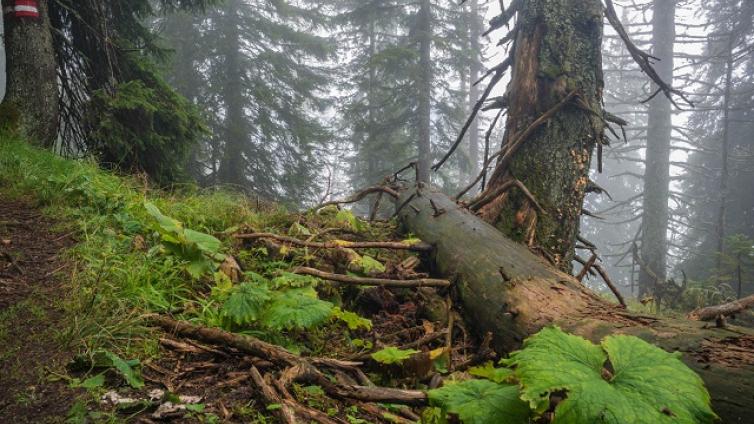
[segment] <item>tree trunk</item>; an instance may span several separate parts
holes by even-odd
[[[15,120],[22,135],[34,143],[49,148],[55,143],[57,135],[59,111],[57,77],[48,5],[48,0],[39,0],[38,7],[40,18],[15,17],[13,13],[4,13],[7,86],[4,102],[4,113],[9,114],[5,119]],[[3,8],[12,3],[7,0],[3,0]]]
[[[241,57],[239,9],[241,5],[238,0],[231,0],[226,3],[223,29],[224,37],[225,81],[223,85],[223,101],[225,106],[224,145],[223,154],[219,171],[219,179],[222,183],[231,184],[242,187],[246,186],[248,181],[245,175],[246,161],[244,154],[248,140],[248,135],[245,128],[242,76]]]
[[[431,48],[432,42],[432,16],[430,0],[422,0],[417,18],[417,35],[419,39],[419,53],[420,57],[418,75],[418,106],[417,110],[418,142],[417,180],[428,184],[430,177],[431,155],[431,114],[432,80]]]
[[[555,325],[597,342],[608,334],[619,333],[635,335],[669,350],[680,350],[686,363],[703,377],[711,393],[714,407],[725,423],[750,422],[750,410],[754,397],[754,331],[740,328],[730,329],[707,328],[700,322],[673,320],[631,314],[591,292],[571,276],[546,263],[524,246],[506,237],[495,228],[459,206],[442,194],[426,189],[404,191],[396,204],[403,205],[398,215],[408,231],[434,246],[433,262],[437,267],[436,272],[453,280],[457,306],[461,308],[467,324],[479,337],[492,332],[494,348],[501,354],[519,348],[525,338],[547,325]]]
[[[481,212],[484,219],[515,240],[538,246],[549,252],[562,270],[570,270],[590,165],[592,151],[596,143],[603,140],[603,124],[599,118],[570,102],[524,140],[519,150],[508,160],[499,161],[484,195],[494,192],[515,177],[524,183],[547,213],[537,213],[526,197],[518,190],[509,191],[484,207]],[[601,0],[538,0],[522,2],[517,24],[518,34],[512,50],[514,58],[511,81],[508,90],[508,116],[503,146],[512,143],[534,121],[574,91],[595,113],[601,113],[603,83],[601,53],[603,16]]]
[[[670,150],[672,126],[671,103],[664,95],[657,95],[651,101],[649,108],[644,185],[641,248],[640,254],[649,268],[662,283],[666,280],[667,256],[667,232],[669,216]],[[673,61],[675,34],[675,1],[655,0],[653,7],[653,55],[660,59],[655,68],[659,76],[668,83],[672,82],[674,65]],[[644,268],[640,268],[639,281],[639,295],[643,296],[654,292],[655,279]],[[660,299],[656,299],[656,304],[659,308]]]
[[[471,110],[480,97],[479,86],[474,84],[479,78],[482,70],[480,40],[482,32],[482,18],[479,14],[479,4],[478,0],[472,0],[470,8],[470,50],[472,57],[469,67],[469,82],[470,84],[468,110]],[[472,123],[469,129],[469,160],[470,164],[469,171],[470,180],[479,175],[480,141],[480,127],[479,116]]]
[[[729,169],[730,162],[729,158],[730,144],[730,111],[733,71],[733,51],[735,42],[737,38],[735,35],[736,27],[731,32],[725,53],[726,57],[725,67],[726,71],[724,83],[725,84],[723,98],[723,123],[721,154],[721,169],[719,185],[719,202],[716,227],[716,268],[717,278],[721,278],[723,270],[722,261],[725,248],[726,226],[726,213],[728,197],[728,188],[730,176]]]

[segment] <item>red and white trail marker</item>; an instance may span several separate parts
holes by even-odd
[[[13,0],[8,2],[13,4],[8,6],[4,8],[4,14],[12,14],[16,18],[38,18],[40,17],[38,4],[38,0]]]

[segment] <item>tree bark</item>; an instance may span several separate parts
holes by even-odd
[[[421,0],[420,7],[417,18],[417,35],[419,39],[419,53],[420,57],[418,75],[418,105],[417,109],[418,143],[417,181],[428,183],[430,179],[431,153],[431,114],[432,80],[431,48],[432,44],[432,16],[430,0]]]
[[[644,176],[644,187],[641,246],[640,254],[647,265],[656,275],[661,283],[667,279],[667,232],[669,216],[670,151],[672,126],[671,104],[668,98],[662,95],[657,95],[650,101],[646,147],[646,166]],[[655,0],[653,7],[653,55],[661,60],[654,66],[658,74],[665,82],[672,83],[674,64],[673,60],[675,33],[675,1]],[[656,280],[642,268],[639,275],[639,295],[643,296],[652,293]],[[657,87],[653,83],[653,91]],[[656,303],[659,307],[660,299]]]
[[[4,107],[5,119],[14,121],[23,136],[32,142],[44,147],[50,147],[56,142],[59,116],[58,89],[55,58],[47,0],[39,0],[38,5],[40,19],[16,17],[11,13],[4,14],[7,85]],[[11,3],[7,0],[3,0],[3,8]]]
[[[518,178],[530,191],[548,213],[538,213],[527,198],[518,190],[508,191],[480,211],[484,219],[515,240],[538,245],[551,254],[561,269],[570,271],[593,148],[603,140],[603,122],[594,114],[601,114],[603,81],[601,55],[602,28],[603,22],[602,5],[599,0],[537,0],[523,2],[518,16],[517,35],[512,51],[514,58],[511,81],[507,93],[509,108],[503,147],[515,140],[533,122],[574,91],[593,114],[572,102],[556,112],[545,125],[540,126],[524,140],[522,147],[507,162],[499,161],[483,196],[492,192],[511,179]]]
[[[490,331],[493,336],[493,346],[499,354],[517,349],[525,338],[545,326],[554,325],[597,342],[607,335],[618,333],[635,335],[668,350],[680,350],[686,363],[703,377],[711,393],[714,408],[726,423],[749,421],[754,389],[754,331],[740,328],[706,328],[703,323],[668,319],[632,314],[594,294],[570,275],[556,269],[522,245],[506,237],[495,228],[459,206],[444,195],[425,188],[405,191],[396,204],[408,203],[398,213],[407,230],[435,246],[432,261],[437,267],[436,272],[454,281],[455,296],[469,327],[480,337]],[[434,214],[434,207],[445,209],[443,214]]]

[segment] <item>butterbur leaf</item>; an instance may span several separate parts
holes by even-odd
[[[184,235],[187,241],[191,243],[194,243],[204,252],[212,254],[217,254],[221,248],[222,244],[220,240],[211,235],[188,229],[184,229]]]
[[[243,325],[253,323],[261,316],[264,305],[269,301],[271,297],[269,289],[263,285],[254,285],[247,283],[243,283],[235,288],[223,305],[221,312],[222,316],[229,319],[239,325]]]
[[[705,424],[715,422],[716,416],[710,407],[710,398],[700,377],[679,360],[678,355],[666,352],[636,337],[620,335],[607,337],[599,347],[580,337],[564,333],[559,328],[550,327],[527,339],[523,350],[513,353],[506,363],[515,367],[515,374],[522,386],[522,398],[539,412],[543,412],[549,404],[550,395],[555,392],[565,392],[565,399],[556,406],[553,423],[561,424],[600,423],[616,424],[629,422],[643,423]]]
[[[263,324],[274,331],[312,328],[327,321],[331,316],[333,304],[319,299],[314,289],[308,288],[297,288],[275,293],[272,300],[264,312],[262,319]]]
[[[430,403],[441,408],[448,413],[457,415],[463,424],[524,424],[529,422],[530,411],[527,404],[519,399],[519,390],[516,385],[508,384],[500,384],[487,380],[478,380],[474,379],[453,384],[437,389],[428,391]]]
[[[501,383],[510,381],[513,376],[513,371],[508,368],[495,368],[492,362],[488,362],[484,365],[470,368],[468,371],[471,375],[487,379],[496,383]]]
[[[175,234],[181,232],[183,228],[181,223],[178,221],[162,214],[160,210],[153,204],[149,202],[144,203],[145,208],[150,215],[155,219],[160,227],[166,232],[173,233]]]
[[[396,347],[391,346],[374,353],[371,356],[374,360],[380,363],[385,364],[394,364],[401,363],[412,357],[412,356],[420,352],[412,349],[403,350]]]

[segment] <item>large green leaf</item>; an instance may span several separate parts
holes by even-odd
[[[138,389],[144,386],[144,382],[137,368],[139,361],[135,360],[129,361],[124,360],[116,354],[109,351],[100,351],[110,362],[112,367],[116,369],[123,377],[130,386],[136,389]]]
[[[195,243],[201,250],[207,253],[214,254],[218,254],[222,245],[220,240],[211,235],[188,229],[184,229],[184,235],[187,241],[191,243]]]
[[[262,313],[265,304],[269,301],[271,297],[269,289],[265,286],[261,285],[254,285],[247,283],[243,283],[233,289],[233,291],[223,305],[221,312],[222,316],[229,319],[239,325],[249,324],[258,320]]]
[[[413,356],[415,354],[419,353],[419,351],[411,349],[406,349],[406,350],[391,346],[383,349],[379,351],[372,354],[371,357],[376,361],[383,364],[392,364],[401,363]]]
[[[482,366],[473,367],[468,370],[469,374],[499,383],[507,382],[511,380],[513,376],[513,371],[508,368],[496,368],[491,361]]]
[[[262,317],[262,321],[269,329],[278,330],[307,329],[323,323],[330,318],[333,304],[319,299],[315,290],[311,287],[290,289],[280,292],[275,292],[271,302],[266,308]]]
[[[149,202],[144,203],[145,208],[150,215],[156,220],[161,228],[166,232],[173,233],[175,234],[180,233],[183,228],[181,223],[174,219],[164,215],[155,205]]]
[[[478,380],[474,379],[446,386],[439,389],[430,390],[428,394],[431,403],[441,407],[448,413],[456,415],[465,424],[524,424],[529,422],[530,411],[527,404],[519,399],[519,390],[516,385],[506,384],[500,384],[487,380]]]
[[[564,333],[559,328],[550,327],[527,339],[523,350],[513,353],[505,363],[514,367],[522,388],[522,399],[530,403],[531,407],[541,414],[549,406],[551,393],[564,392],[566,399],[558,404],[553,422],[560,424],[602,423],[677,423],[700,424],[715,422],[716,417],[710,407],[710,398],[700,378],[679,360],[678,355],[668,353],[635,337],[629,336],[609,336],[599,347],[580,337]]]

